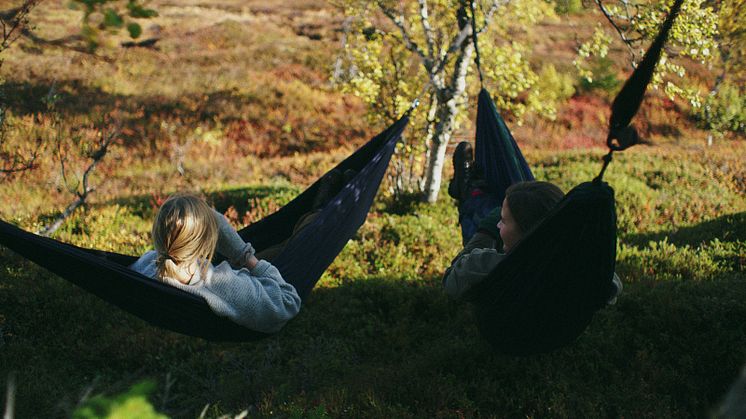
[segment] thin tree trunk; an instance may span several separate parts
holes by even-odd
[[[453,132],[458,111],[458,102],[463,98],[466,87],[466,76],[474,46],[470,43],[466,43],[461,49],[456,63],[455,72],[448,87],[438,91],[437,112],[437,122],[432,138],[432,146],[430,150],[425,187],[425,201],[429,203],[436,203],[442,180],[442,172],[444,167],[447,147]]]
[[[723,70],[720,75],[717,76],[714,85],[710,91],[707,97],[712,97],[716,95],[719,91],[721,86],[725,79],[726,75],[726,70]],[[707,146],[713,146],[713,129],[710,124],[710,128],[707,132]],[[711,123],[710,120],[711,116],[710,109],[709,105],[705,107],[705,120],[707,124]]]
[[[428,173],[429,162],[432,150],[433,138],[436,125],[436,121],[438,106],[437,94],[431,92],[430,97],[426,123],[426,134],[424,139],[425,149],[424,153],[425,155],[425,160],[428,164],[424,165],[420,168],[418,187],[420,192],[424,191],[425,184],[423,181]]]
[[[453,121],[455,120],[456,110],[447,105],[454,100],[449,100],[438,113],[439,121],[436,126],[432,142],[428,163],[427,175],[425,185],[425,201],[429,203],[435,203],[438,197],[440,185],[442,181],[442,172],[444,167],[446,150],[452,133]]]

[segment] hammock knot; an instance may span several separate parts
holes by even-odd
[[[613,127],[609,129],[609,134],[607,138],[607,146],[613,151],[622,151],[634,145],[639,143],[639,136],[635,128],[631,126],[626,126],[619,128]]]

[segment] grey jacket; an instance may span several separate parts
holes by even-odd
[[[462,298],[464,295],[472,286],[486,278],[487,274],[505,257],[505,254],[499,252],[495,248],[495,240],[490,236],[481,232],[477,232],[458,255],[453,260],[451,265],[446,271],[443,278],[443,284],[446,294],[453,298]]]
[[[477,232],[452,262],[451,266],[446,271],[443,278],[443,284],[446,294],[453,298],[463,298],[465,293],[475,285],[485,279],[488,273],[507,256],[495,249],[495,240],[490,236],[481,232]],[[618,275],[614,273],[612,281],[617,291],[607,300],[607,304],[614,304],[622,291],[623,285]]]
[[[214,312],[252,330],[268,333],[273,333],[278,331],[300,311],[301,300],[294,287],[285,281],[276,267],[264,260],[260,260],[252,270],[246,268],[234,269],[227,261],[214,266],[210,265],[203,279],[198,271],[187,285],[171,278],[163,278],[163,282],[204,299]],[[215,212],[219,227],[218,251],[232,261],[244,260],[246,254],[254,251],[250,244],[244,242],[221,214]],[[157,255],[155,251],[149,251],[137,260],[130,268],[152,278],[156,278],[156,261]]]

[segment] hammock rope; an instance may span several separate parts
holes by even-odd
[[[484,80],[482,71],[481,66],[481,61],[479,49],[478,44],[478,40],[476,22],[476,16],[474,4],[474,0],[470,0],[469,5],[470,5],[472,33],[471,35],[475,50],[475,61],[478,72],[480,83],[480,87],[484,89]]]

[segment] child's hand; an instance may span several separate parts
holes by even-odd
[[[246,266],[250,270],[257,266],[259,260],[252,254],[251,256],[246,259],[245,267]]]

